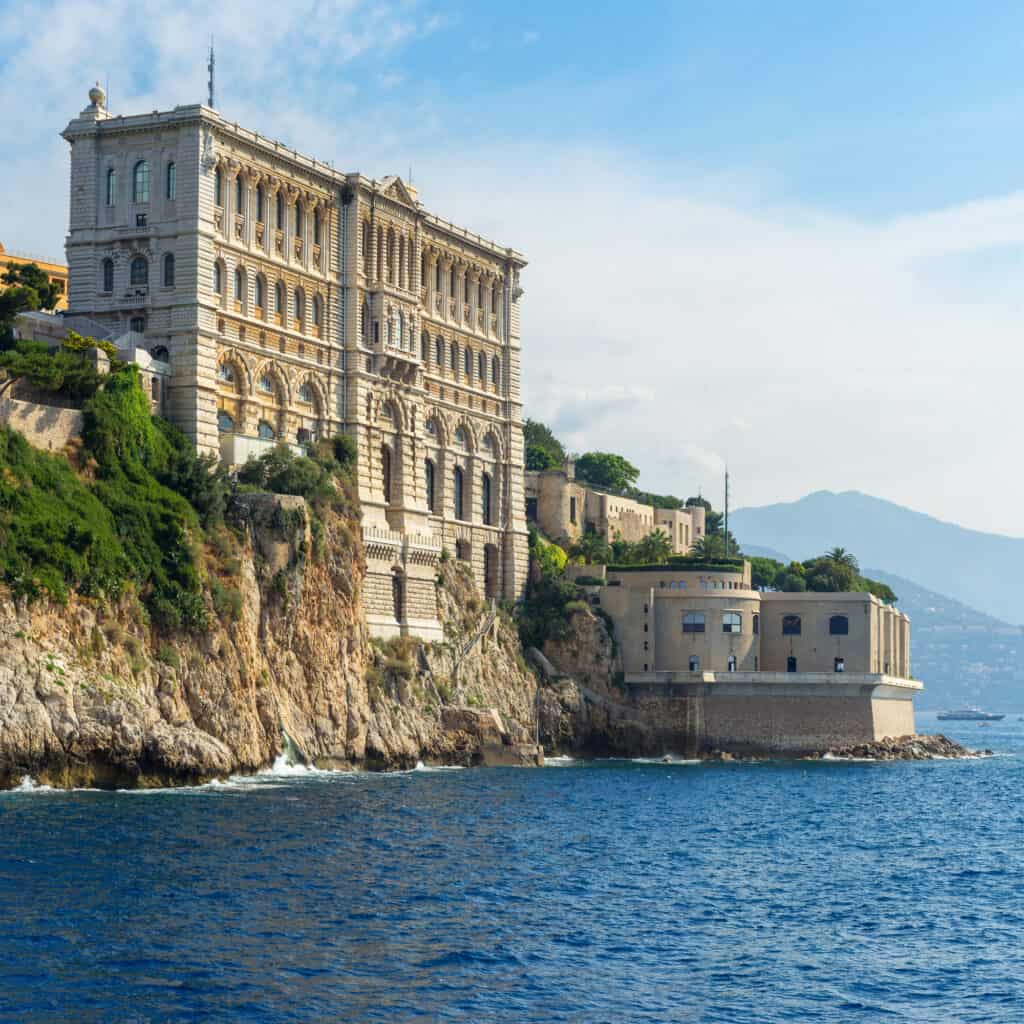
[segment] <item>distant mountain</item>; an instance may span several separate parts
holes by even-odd
[[[862,493],[818,491],[795,502],[738,510],[730,516],[730,527],[745,550],[769,548],[802,560],[821,554],[831,547],[842,546],[854,553],[862,566],[877,565],[938,593],[951,595],[972,607],[1009,622],[1024,622],[1024,540],[967,529]]]
[[[898,607],[909,615],[911,620],[911,667],[913,675],[925,682],[926,690],[918,702],[920,709],[937,709],[969,703],[1004,711],[1024,707],[1024,630],[976,610],[962,603],[882,570],[864,568],[864,575],[888,584],[899,597]]]

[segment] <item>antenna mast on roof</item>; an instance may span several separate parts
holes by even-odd
[[[215,67],[214,41],[212,35],[209,53],[208,70],[209,74],[208,85],[208,105],[211,109],[215,107],[214,75]]]
[[[726,466],[725,475],[724,512],[724,533],[725,557],[729,558],[729,528],[728,524],[729,520],[729,474],[728,469]]]

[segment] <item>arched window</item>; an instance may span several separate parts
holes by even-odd
[[[151,399],[155,401],[159,401],[160,391],[160,386],[159,377],[153,376],[150,383],[151,391]]]
[[[245,293],[245,276],[242,268],[236,268],[234,275],[234,299],[240,302],[243,301]]]
[[[368,222],[364,221],[362,227],[362,243],[363,265],[364,276],[370,277],[371,269],[370,246],[370,227]]]
[[[428,511],[435,512],[435,463],[430,459],[425,459],[425,480],[426,502]]]
[[[283,230],[285,226],[284,221],[284,215],[283,196],[279,190],[276,194],[275,227],[280,230]]]
[[[495,387],[499,387],[500,375],[500,364],[499,359],[496,355],[492,360],[492,383]]]
[[[392,500],[392,472],[391,451],[388,445],[382,445],[381,450],[381,460],[382,480],[384,499],[386,503],[390,504]]]
[[[426,363],[428,358],[429,343],[429,336],[425,331],[421,334],[420,357],[422,362]]]
[[[294,206],[294,233],[296,237],[301,238],[303,237],[302,211],[299,203],[297,200]]]
[[[442,289],[442,279],[441,274],[442,274],[440,262],[439,260],[435,265],[435,291],[440,293]]]
[[[482,310],[484,302],[484,289],[483,280],[478,281],[477,298],[477,305]]]
[[[164,346],[157,346],[151,350],[151,355],[153,359],[168,364],[170,359],[168,349]]]
[[[215,262],[213,268],[213,286],[215,294],[223,294],[223,289],[222,268],[220,262]]]
[[[131,261],[130,268],[130,284],[137,286],[144,286],[148,284],[148,262],[144,257],[138,256]]]
[[[306,404],[313,404],[313,391],[311,386],[308,381],[302,383],[299,387],[297,392],[299,401]]]
[[[114,265],[113,260],[109,258],[105,258],[102,262],[102,290],[105,292],[112,292],[114,287]]]
[[[456,292],[456,273],[454,264],[451,265],[449,273],[449,293],[450,297],[455,298]]]
[[[755,613],[753,616],[752,627],[753,632],[755,635],[759,635],[759,614]]]
[[[467,436],[464,428],[460,426],[456,430],[454,436],[454,443],[456,447],[462,450],[466,450],[467,444]]]
[[[133,317],[129,323],[130,332],[137,334],[141,334],[145,332],[146,326],[146,322],[145,317]]]
[[[398,323],[398,347],[403,350],[405,346],[405,320],[403,312],[400,310],[397,317]]]
[[[223,362],[218,365],[217,374],[218,379],[226,383],[234,384],[236,379],[233,366],[229,363]]]
[[[464,350],[463,361],[463,366],[464,374],[468,381],[472,375],[472,351],[468,347]]]
[[[458,363],[458,346],[454,341],[450,343],[449,358],[449,362],[450,368],[453,372],[457,371]]]
[[[435,338],[434,351],[434,362],[437,369],[442,370],[443,368],[443,345],[441,337]]]
[[[148,162],[144,160],[137,162],[134,167],[133,174],[133,203],[148,203],[150,196],[150,174]]]
[[[362,317],[361,330],[363,342],[366,343],[369,341],[370,329],[370,308],[368,302],[364,300],[362,311]]]
[[[483,439],[482,445],[484,450],[489,453],[493,454],[495,447],[494,439],[492,434],[488,432]]]
[[[832,615],[829,620],[829,634],[835,636],[844,636],[849,634],[849,621],[847,616],[843,615]]]
[[[454,518],[461,521],[464,517],[464,475],[461,467],[455,467],[453,471],[453,488],[454,510]]]
[[[742,619],[740,613],[730,612],[724,612],[722,618],[722,629],[724,633],[733,633],[737,634],[741,633],[741,627]]]
[[[484,353],[480,352],[478,355],[477,373],[481,384],[486,383],[486,358]]]
[[[315,327],[320,328],[322,324],[322,300],[319,294],[316,294],[313,299],[313,322]]]
[[[483,524],[487,525],[491,525],[492,519],[492,482],[490,474],[484,473],[482,479],[482,491],[481,495]]]
[[[235,183],[235,213],[244,213],[244,185],[241,176],[237,176]]]
[[[432,417],[426,421],[425,429],[427,434],[431,437],[436,439],[437,435],[437,424],[435,419]]]
[[[284,315],[285,297],[284,286],[282,282],[278,281],[275,286],[275,313]]]
[[[173,161],[167,164],[166,175],[166,198],[169,200],[176,200],[176,166]]]
[[[258,425],[257,432],[258,438],[262,440],[271,441],[275,439],[276,433],[273,426],[267,420],[261,420]]]
[[[258,389],[263,392],[269,394],[273,394],[275,390],[274,386],[274,382],[269,372],[264,372],[259,378],[257,384]]]
[[[254,285],[254,298],[256,309],[263,310],[265,303],[265,286],[263,276],[257,276]]]
[[[214,196],[215,204],[219,206],[223,206],[223,177],[221,169],[219,167],[215,170],[214,179]]]
[[[704,613],[694,612],[688,612],[683,615],[682,626],[684,633],[705,633],[705,617]]]
[[[801,635],[801,617],[798,615],[784,615],[782,619],[782,635]]]
[[[163,264],[163,285],[166,287],[173,287],[175,283],[175,256],[171,252],[164,255]]]
[[[230,433],[234,431],[235,424],[231,415],[225,411],[222,410],[218,412],[217,421],[219,432],[226,433]]]
[[[256,189],[256,220],[260,222],[264,221],[265,207],[265,192],[262,185],[258,185]]]
[[[304,298],[301,289],[296,289],[294,293],[294,318],[301,330],[304,320]]]
[[[387,237],[388,277],[389,283],[395,283],[397,264],[396,240],[393,228],[389,228]]]
[[[313,242],[318,245],[321,243],[321,221],[319,208],[314,208],[313,213]]]
[[[107,170],[106,181],[106,205],[113,207],[116,203],[116,171],[113,167]]]
[[[735,672],[737,668],[737,659],[734,654],[730,654],[727,660],[727,672]]]
[[[498,301],[498,288],[497,284],[493,284],[491,290],[491,301],[490,310],[492,314],[496,314]]]

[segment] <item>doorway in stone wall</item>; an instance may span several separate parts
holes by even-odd
[[[403,618],[404,602],[404,582],[402,574],[396,571],[392,575],[392,588],[393,610],[394,617],[396,621],[401,622]]]
[[[794,656],[787,657],[787,673],[797,673],[797,660]]]
[[[490,599],[499,597],[498,560],[498,554],[496,546],[488,543],[484,548],[484,582],[485,596]]]

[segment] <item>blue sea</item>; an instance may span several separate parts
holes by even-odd
[[[389,775],[324,773],[288,768],[186,791],[62,793],[30,786],[0,796],[0,1020],[23,1022],[334,1021],[587,1022],[1023,1021],[1024,1013],[1024,722],[1015,714],[992,726],[945,723],[948,736],[998,751],[991,759],[918,763],[805,762],[720,764],[558,761],[543,769],[420,770]],[[936,731],[935,717],[921,714],[919,730]]]

